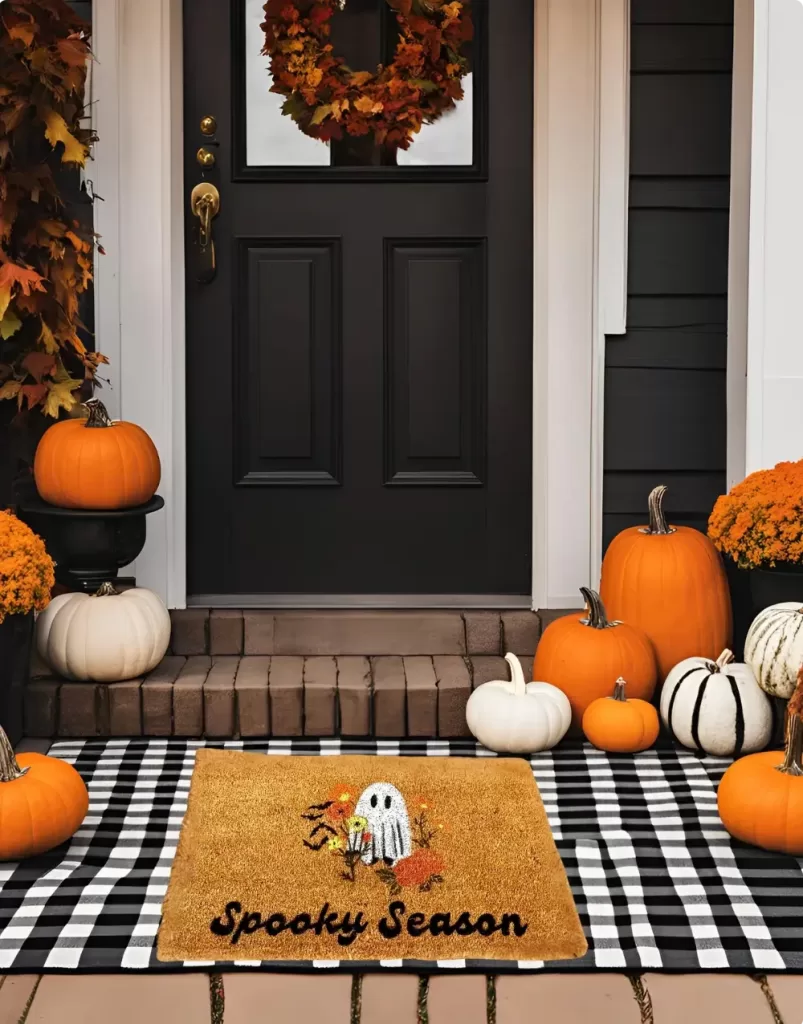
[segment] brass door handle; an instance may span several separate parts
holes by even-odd
[[[216,270],[216,256],[215,247],[212,231],[212,221],[218,215],[220,208],[220,195],[218,189],[212,184],[208,182],[201,182],[193,188],[190,199],[191,210],[194,216],[198,218],[199,223],[198,232],[198,239],[201,262],[198,277],[199,283],[208,283],[215,278]]]

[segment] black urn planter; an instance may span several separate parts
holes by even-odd
[[[146,516],[163,508],[165,502],[158,494],[144,505],[118,510],[87,510],[62,508],[48,504],[37,495],[28,495],[18,500],[17,515],[44,539],[48,552],[56,563],[56,578],[58,583],[73,591],[94,592],[104,583],[117,580],[119,570],[134,561],[143,549],[146,537]]]
[[[34,613],[23,615],[7,615],[0,625],[0,725],[5,731],[13,746],[23,737],[24,698],[29,675],[34,626]]]
[[[803,607],[803,565],[793,563],[779,564],[772,568],[740,569],[733,561],[728,559],[726,565],[733,607],[734,625],[734,651],[738,659],[743,657],[744,644],[749,627],[759,612],[776,603],[799,601]]]

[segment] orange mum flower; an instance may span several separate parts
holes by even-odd
[[[742,568],[772,567],[778,562],[803,562],[803,461],[779,463],[772,469],[755,472],[718,499],[709,520],[708,535],[718,549],[730,557]]]
[[[7,615],[28,613],[34,610],[43,610],[50,601],[51,591],[55,582],[53,561],[47,553],[43,541],[32,530],[9,511],[0,511],[0,624]]]

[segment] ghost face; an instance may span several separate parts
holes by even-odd
[[[387,783],[375,783],[365,789],[358,800],[355,810],[355,814],[366,819],[367,823],[366,831],[370,834],[371,838],[362,855],[363,862],[369,865],[383,859],[390,867],[411,854],[411,839],[408,813],[404,799],[397,788]]]

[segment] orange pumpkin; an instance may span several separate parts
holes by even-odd
[[[629,753],[646,750],[657,740],[660,727],[658,715],[655,707],[647,701],[626,698],[626,681],[621,677],[615,682],[613,695],[595,700],[587,707],[582,720],[583,731],[587,739],[599,749],[610,752]]]
[[[547,627],[536,650],[533,668],[533,678],[548,682],[562,690],[568,697],[572,707],[573,726],[579,729],[585,709],[596,699],[609,696],[614,681],[624,675],[628,680],[634,697],[649,700],[654,692],[657,676],[654,653],[649,641],[642,631],[628,624],[609,621],[599,594],[587,588],[580,588],[587,605],[586,613],[574,613],[557,619]]]
[[[803,669],[800,670],[796,690],[788,705],[786,744],[784,751],[767,751],[746,756],[736,761],[726,770],[718,789],[718,810],[725,828],[735,838],[759,847],[797,857],[803,856]]]
[[[4,731],[0,728],[0,857],[0,861],[14,861],[44,853],[69,839],[81,825],[88,810],[88,795],[86,786],[77,771],[69,764],[56,758],[34,753],[15,755]]]
[[[66,419],[51,426],[42,437],[35,454],[34,473],[38,493],[45,501],[61,507],[92,509],[115,509],[132,507],[149,501],[155,493],[160,481],[161,469],[158,453],[148,434],[134,423],[111,421],[102,403],[92,399],[87,405],[89,412],[87,419]]]
[[[731,646],[732,618],[729,590],[720,556],[711,542],[704,534],[692,528],[667,526],[662,507],[666,486],[654,488],[649,497],[649,526],[625,529],[611,543],[603,560],[600,593],[610,615],[642,629],[653,643],[661,677],[665,678],[672,667],[688,657],[697,656],[714,660],[722,650]]]

